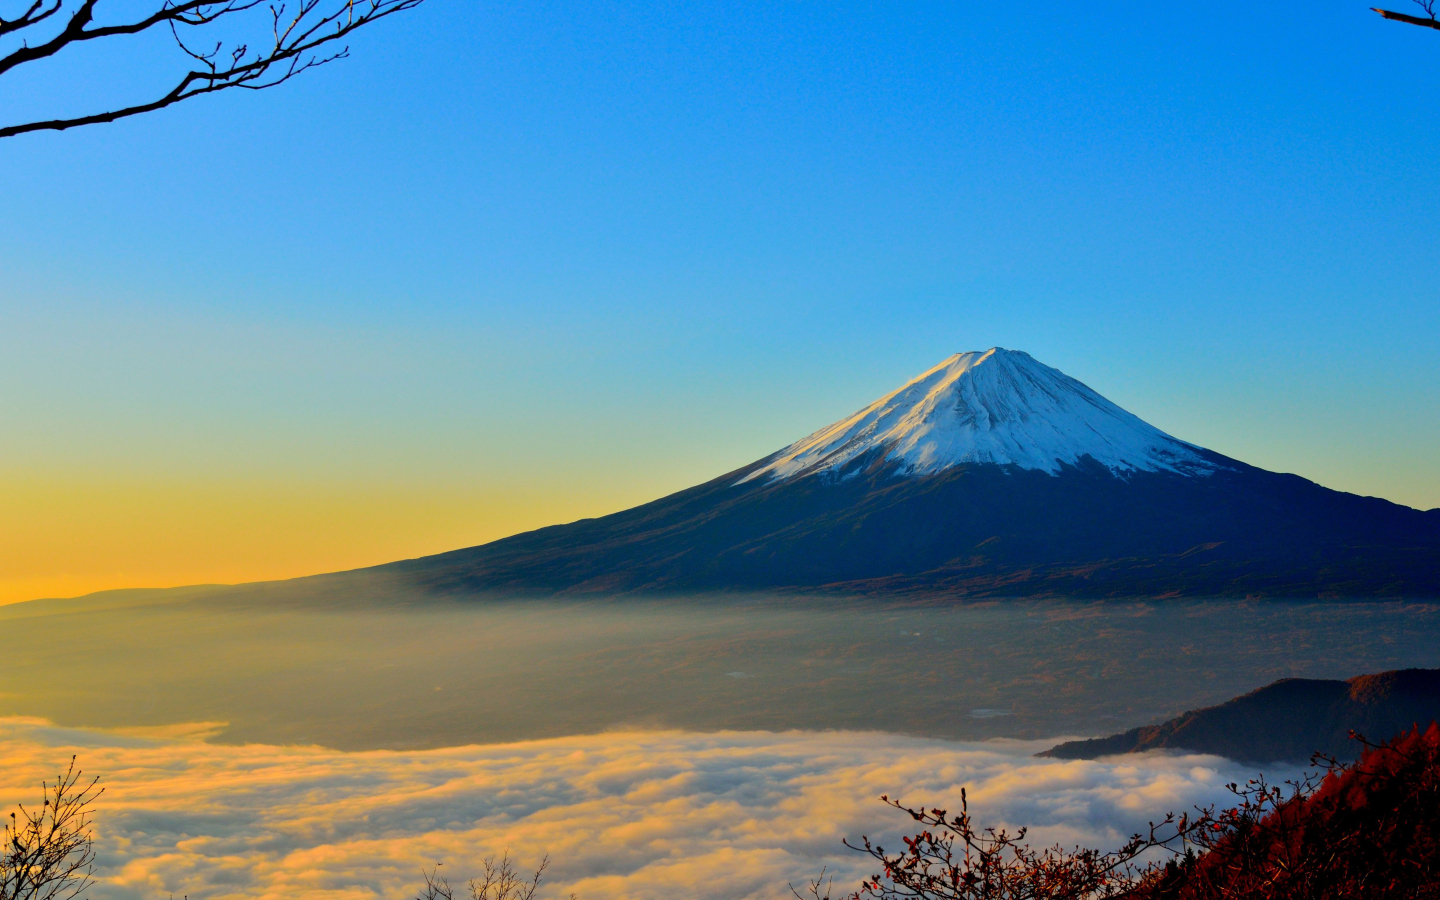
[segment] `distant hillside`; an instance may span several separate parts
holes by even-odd
[[[1038,755],[1066,759],[1084,759],[1163,748],[1209,753],[1243,761],[1305,760],[1316,751],[1344,759],[1358,757],[1359,745],[1348,737],[1351,729],[1374,742],[1387,740],[1417,724],[1422,728],[1440,717],[1440,669],[1405,669],[1340,680],[1284,679],[1217,706],[1190,711],[1160,725],[1144,726],[1110,737],[1064,743]]]

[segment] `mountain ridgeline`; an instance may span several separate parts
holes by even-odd
[[[1423,731],[1440,717],[1440,669],[1407,669],[1360,676],[1345,681],[1286,678],[1217,706],[1190,711],[1161,724],[1145,726],[1108,737],[1062,743],[1038,756],[1067,759],[1085,759],[1162,749],[1208,753],[1245,761],[1304,761],[1317,752],[1343,760],[1358,757],[1363,746],[1349,735],[1353,732],[1376,744],[1417,727]]]
[[[1440,510],[1420,511],[1379,499],[1330,490],[1298,476],[1269,472],[1173,438],[1115,405],[1088,387],[1022,352],[999,349],[955,355],[857,413],[739,470],[634,509],[521,534],[478,547],[382,566],[380,571],[430,591],[461,594],[564,595],[776,590],[967,597],[1264,596],[1317,597],[1440,596]]]

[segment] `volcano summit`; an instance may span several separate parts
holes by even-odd
[[[779,590],[960,596],[1440,596],[1440,509],[1424,512],[1377,499],[1330,490],[1297,476],[1267,472],[1172,437],[1117,406],[1085,385],[1021,352],[996,348],[954,355],[854,414],[733,473],[627,511],[521,534],[482,546],[379,567],[410,584],[445,593],[549,594]]]
[[[1021,352],[993,348],[987,351],[957,354],[851,416],[783,449],[742,480],[783,480],[814,472],[836,473],[857,459],[877,452],[897,464],[897,475],[926,475],[966,463],[1006,465],[1058,474],[1064,466],[1078,466],[1086,457],[1116,472],[1151,471],[1206,473],[1215,468],[1194,447],[1174,439],[1112,403],[1083,384]]]

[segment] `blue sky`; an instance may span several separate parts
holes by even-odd
[[[11,496],[0,529],[16,536],[68,485],[49,561],[0,573],[17,584],[157,583],[303,573],[442,549],[644,501],[746,463],[858,407],[953,352],[999,345],[1029,351],[1173,434],[1256,464],[1421,507],[1440,507],[1440,315],[1436,304],[1440,33],[1381,20],[1361,2],[1165,4],[488,4],[434,0],[359,35],[350,58],[270,92],[223,94],[117,124],[0,141],[7,181],[0,224],[1,489]],[[9,78],[0,118],[70,109],[144,90],[174,58],[163,40],[138,42]],[[289,534],[298,506],[344,510]],[[204,550],[170,537],[208,516]],[[75,581],[91,556],[129,560]],[[226,557],[242,532],[253,539],[244,562]],[[81,542],[62,525],[105,521]]]

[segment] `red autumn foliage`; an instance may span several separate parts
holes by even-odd
[[[1433,723],[1427,731],[1414,730],[1384,745],[1368,748],[1360,760],[1349,766],[1334,765],[1315,791],[1298,790],[1287,799],[1260,784],[1241,792],[1242,805],[1218,815],[1192,838],[1202,851],[1149,874],[1129,896],[1136,900],[1262,900],[1368,898],[1376,900],[1440,898],[1440,728]]]
[[[864,882],[849,900],[1221,900],[1440,900],[1440,725],[1421,733],[1417,728],[1383,745],[1368,745],[1359,761],[1348,765],[1319,757],[1326,769],[1323,779],[1292,783],[1288,792],[1257,779],[1243,788],[1231,785],[1241,803],[1220,813],[1206,808],[1195,816],[1169,817],[1109,855],[1083,848],[1034,851],[1023,843],[1024,831],[1014,834],[976,827],[963,806],[959,816],[887,802],[911,815],[924,830],[904,840],[904,851],[890,854],[867,840],[857,847],[880,863],[883,871]],[[829,900],[828,886],[818,878],[807,887],[814,900]],[[1167,850],[1171,860],[1144,864],[1140,861]]]

